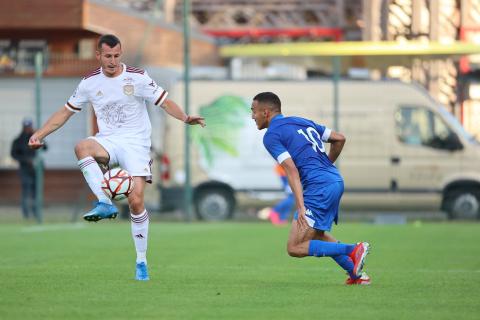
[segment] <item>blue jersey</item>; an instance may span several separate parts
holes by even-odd
[[[310,120],[298,117],[285,117],[282,115],[277,115],[272,119],[263,139],[264,146],[272,156],[275,159],[280,163],[286,159],[291,157],[299,172],[300,177],[304,192],[304,196],[315,196],[319,189],[335,182],[344,182],[336,167],[332,163],[326,154],[323,142],[327,142],[331,134],[331,130]]]

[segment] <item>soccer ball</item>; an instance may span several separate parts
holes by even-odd
[[[129,194],[133,191],[134,186],[134,182],[132,178],[127,171],[121,168],[117,167],[109,170],[104,174],[104,179],[102,182],[102,189],[109,198],[113,200],[121,200],[127,198]]]

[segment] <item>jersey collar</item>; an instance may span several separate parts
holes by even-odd
[[[100,67],[101,74],[106,78],[113,79],[113,78],[117,78],[125,74],[126,72],[126,66],[123,62],[121,63],[122,67],[122,71],[118,76],[111,78],[112,77],[108,77],[103,73],[103,69],[104,68]]]
[[[279,114],[277,115],[270,120],[272,121],[270,121],[268,129],[269,129],[276,125],[277,121],[285,117],[281,114]]]
[[[271,124],[275,121],[283,118],[283,114],[279,113],[281,114],[278,114],[270,120],[270,124]]]
[[[276,120],[280,119],[284,117],[283,114],[279,114],[277,115],[271,119],[271,123],[275,121]]]

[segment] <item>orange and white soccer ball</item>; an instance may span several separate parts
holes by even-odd
[[[109,198],[113,200],[121,200],[127,198],[129,194],[133,191],[134,185],[134,180],[127,171],[121,168],[117,167],[109,170],[104,174],[104,179],[102,182],[102,189]]]

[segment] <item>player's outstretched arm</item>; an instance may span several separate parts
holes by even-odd
[[[343,148],[346,141],[346,139],[344,135],[338,132],[332,131],[329,138],[328,142],[331,143],[330,150],[328,156],[332,163],[334,163],[340,154]]]
[[[168,114],[179,120],[180,120],[188,124],[193,125],[194,125],[198,124],[205,128],[205,120],[203,117],[186,115],[184,111],[172,100],[168,99],[165,99],[165,100],[162,105],[162,106]]]
[[[297,167],[291,158],[287,158],[280,164],[285,171],[287,176],[290,187],[294,195],[295,200],[298,213],[298,222],[302,228],[306,228],[308,226],[305,217],[305,211],[306,209],[304,203],[303,192],[303,188],[301,184],[300,178]]]
[[[58,129],[63,126],[66,122],[74,113],[66,108],[67,107],[62,107],[50,117],[42,127],[33,134],[29,140],[28,144],[30,148],[37,149],[44,146],[43,139],[50,134]]]

